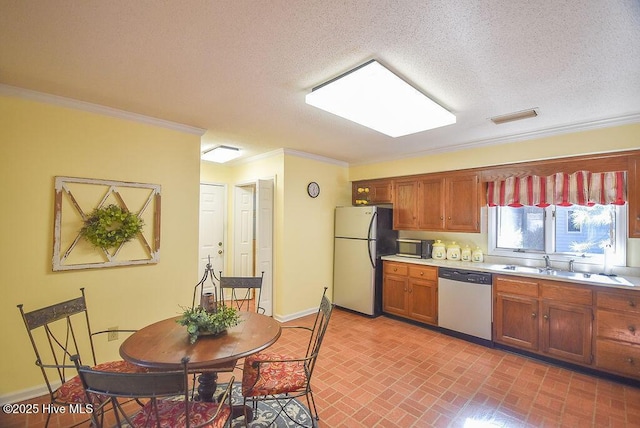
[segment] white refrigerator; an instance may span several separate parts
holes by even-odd
[[[333,296],[334,302],[337,306],[370,316],[379,316],[382,311],[382,266],[381,255],[395,254],[397,233],[393,230],[392,209],[373,206],[359,206],[355,207],[337,207],[335,211],[334,255],[334,283]]]

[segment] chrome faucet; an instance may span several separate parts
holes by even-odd
[[[549,270],[551,269],[551,265],[549,256],[545,254],[543,257],[543,258],[545,262],[545,269]]]
[[[568,267],[570,272],[574,272],[574,264],[575,260],[574,259],[570,259],[572,260],[569,260],[569,265]]]

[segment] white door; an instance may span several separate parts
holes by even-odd
[[[225,185],[200,184],[200,191],[199,239],[199,248],[198,279],[203,276],[207,263],[211,263],[213,271],[218,275],[218,272],[223,270],[224,265],[225,249],[224,240],[226,200],[225,199]],[[212,287],[210,280],[207,280],[207,286]]]
[[[234,193],[235,198],[234,209],[234,275],[243,276],[259,276],[264,272],[261,295],[260,306],[265,309],[265,314],[271,316],[273,312],[273,217],[274,195],[274,180],[258,180],[254,183],[236,186]]]
[[[273,223],[274,197],[274,180],[257,180],[256,205],[256,246],[257,250],[256,271],[257,276],[264,271],[261,300],[261,305],[265,310],[265,314],[270,316],[273,315]]]
[[[255,276],[254,261],[254,238],[255,216],[255,199],[254,184],[249,186],[236,186],[234,193],[234,242],[233,275],[238,276]]]

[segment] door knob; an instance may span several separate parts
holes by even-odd
[[[222,246],[224,244],[222,242],[218,242],[218,246]]]
[[[219,255],[223,254],[223,250],[218,250],[218,254],[221,254]]]

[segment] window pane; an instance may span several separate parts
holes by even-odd
[[[497,247],[504,249],[515,249],[544,251],[544,209],[536,207],[498,207]]]
[[[603,254],[605,245],[613,245],[612,239],[615,228],[615,207],[611,205],[596,205],[592,207],[577,206],[565,207],[556,206],[556,220],[555,224],[556,244],[555,252],[566,253],[593,254]]]

